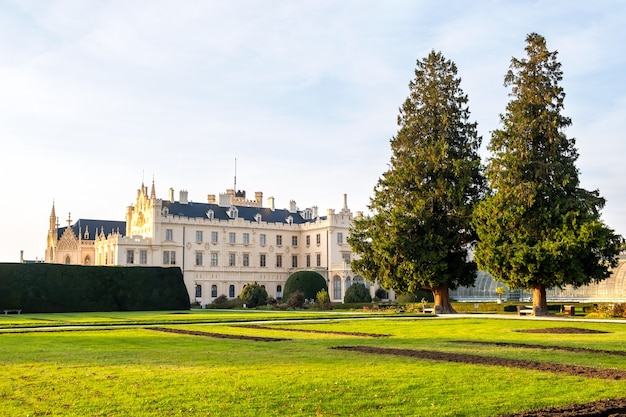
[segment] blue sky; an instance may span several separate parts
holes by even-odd
[[[322,211],[342,208],[344,192],[353,211],[365,211],[377,180],[386,169],[390,154],[389,139],[396,133],[398,108],[407,96],[416,61],[435,49],[457,64],[472,115],[486,146],[510,97],[502,82],[512,57],[524,57],[525,36],[534,31],[546,37],[549,50],[556,50],[564,72],[565,114],[574,121],[566,134],[577,139],[582,186],[598,190],[608,200],[602,218],[619,233],[626,235],[626,194],[624,190],[626,144],[622,137],[626,131],[626,3],[622,1],[348,1],[140,1],[136,0],[84,1],[0,1],[0,184],[3,198],[0,207],[0,262],[18,262],[20,249],[28,260],[44,256],[49,214],[54,200],[61,225],[78,218],[122,220],[143,179],[148,186],[154,177],[158,196],[165,199],[169,188],[188,190],[191,201],[206,202],[206,194],[217,194],[233,186],[237,158],[237,188],[274,197],[280,209],[294,199],[300,209],[316,205]]]

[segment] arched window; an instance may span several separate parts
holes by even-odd
[[[339,276],[335,276],[333,279],[333,299],[338,300],[342,299],[342,297],[341,280]]]
[[[217,284],[216,286],[215,284],[211,286],[211,297],[217,297]]]
[[[351,281],[350,277],[347,277],[345,281],[345,288],[347,292],[348,289],[351,285]]]
[[[71,264],[71,260],[69,256],[70,255],[66,256],[65,260],[65,264],[69,264],[67,265]]]
[[[235,287],[232,283],[229,287],[229,296],[230,298],[234,298],[235,296]]]
[[[84,260],[84,265],[89,265],[91,264],[91,260],[89,256],[87,255]]]
[[[276,290],[276,297],[277,299],[281,299],[282,297],[282,287],[281,285],[277,285]]]
[[[197,298],[201,298],[202,296],[202,286],[200,284],[196,284],[195,289],[195,297]]]

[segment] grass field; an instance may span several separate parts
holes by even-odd
[[[50,314],[0,317],[0,340],[0,416],[274,416],[492,416],[540,408],[625,396],[626,380],[610,380],[507,367],[451,363],[330,349],[339,346],[374,346],[478,354],[508,358],[626,370],[626,357],[607,354],[570,352],[463,343],[458,341],[506,342],[581,347],[614,351],[626,351],[626,323],[592,323],[583,321],[503,320],[482,317],[443,319],[389,315],[358,315],[311,312],[228,312],[199,311],[176,315],[170,312]],[[149,328],[155,326],[228,335],[287,338],[277,342],[220,338],[159,332]],[[559,334],[523,333],[518,330],[568,326],[609,332],[600,334]],[[241,326],[247,320],[264,327]],[[368,337],[363,334],[390,335],[385,337]]]

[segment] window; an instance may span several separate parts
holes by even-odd
[[[235,296],[235,287],[232,283],[230,286],[229,284],[229,296],[230,298],[234,298]]]
[[[203,241],[203,232],[201,231],[196,231],[196,243],[197,241],[199,243]]]
[[[281,254],[277,254],[276,257],[276,267],[282,267],[282,256]]]
[[[195,255],[195,265],[198,266],[202,266],[203,264],[203,253],[201,252],[196,252]]]
[[[211,252],[211,260],[210,262],[211,266],[218,266],[218,253],[213,252],[212,254]]]
[[[321,234],[317,233],[319,234],[316,234],[316,244],[319,245],[321,244]]]
[[[163,264],[166,265],[175,265],[176,263],[176,252],[174,251],[164,251],[163,254]]]
[[[308,254],[306,256],[306,266],[307,268],[311,266],[311,256],[312,255]]]
[[[262,246],[266,245],[266,234],[260,234],[259,239],[260,245],[262,245]]]
[[[235,253],[229,253],[229,266],[235,266],[236,262],[236,258]]]
[[[351,256],[350,253],[343,253],[342,256],[343,262],[347,264],[350,264],[351,260]]]
[[[249,233],[243,233],[243,243],[244,245],[248,245],[250,243],[249,240],[250,240],[249,237]]]
[[[217,284],[216,286],[215,284],[211,286],[211,297],[217,297]]]
[[[342,298],[341,293],[342,295],[341,284],[341,279],[337,276],[336,275],[333,279],[333,299],[338,300]]]
[[[310,235],[307,235],[306,238],[306,246],[309,246],[310,244]]]
[[[343,244],[343,233],[339,232],[337,234],[337,243],[339,244]]]
[[[298,246],[298,237],[296,236],[292,236],[292,246],[294,247]]]
[[[168,241],[172,241],[173,239],[173,230],[171,229],[166,229],[165,232],[165,240]]]
[[[216,231],[212,231],[211,234],[211,242],[214,243],[218,243],[218,232]]]
[[[298,256],[296,255],[292,255],[292,266],[293,268],[297,268],[298,266]]]
[[[351,285],[351,280],[348,276],[348,278],[346,278],[345,283],[345,288],[347,292],[348,289]]]
[[[321,266],[321,254],[317,253],[319,254],[316,254],[316,266],[319,267]]]
[[[65,260],[65,264],[69,265],[70,263],[71,265],[71,260],[69,256],[66,256]],[[108,261],[107,262],[108,264]]]
[[[196,284],[195,289],[195,297],[197,298],[201,298],[202,296],[202,286],[200,284]]]
[[[134,250],[128,250],[126,254],[127,254],[126,264],[134,264]]]
[[[245,253],[244,255],[243,253],[243,265],[244,267],[248,267],[249,265],[249,254]]]
[[[229,243],[231,244],[235,244],[236,242],[236,233],[234,232],[229,232]]]
[[[261,254],[260,256],[259,263],[260,267],[265,267],[266,265],[266,256],[265,254]]]
[[[146,265],[147,263],[147,250],[140,250],[140,264],[142,265]]]
[[[282,244],[282,235],[277,235],[276,238],[276,244],[277,246],[281,246]]]

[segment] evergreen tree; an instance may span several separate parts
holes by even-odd
[[[370,281],[378,281],[383,288],[392,288],[399,294],[414,294],[423,289],[433,292],[436,304],[444,314],[453,312],[448,291],[460,285],[473,285],[476,275],[476,264],[468,259],[468,250],[475,241],[475,234],[470,225],[473,208],[483,194],[484,185],[478,152],[481,140],[476,131],[476,124],[469,121],[468,99],[461,88],[455,64],[434,51],[425,58],[417,61],[414,78],[409,85],[409,95],[400,109],[398,134],[390,140],[392,155],[389,168],[378,181],[369,205],[372,215],[355,220],[348,240],[357,255],[352,267]]]
[[[479,266],[489,271],[494,278],[512,287],[533,290],[533,305],[537,315],[547,314],[546,289],[568,285],[579,286],[607,278],[610,274],[610,267],[615,266],[621,238],[600,221],[600,211],[606,203],[597,191],[588,191],[579,187],[579,173],[575,165],[578,155],[574,139],[568,138],[564,132],[565,128],[571,125],[571,120],[561,114],[565,95],[559,83],[562,79],[561,65],[557,60],[557,52],[548,52],[544,37],[534,33],[527,36],[526,59],[513,58],[505,79],[505,87],[511,87],[511,100],[501,118],[502,128],[494,131],[488,149],[492,153],[486,173],[492,191],[476,210],[474,223],[480,239],[475,254]]]

